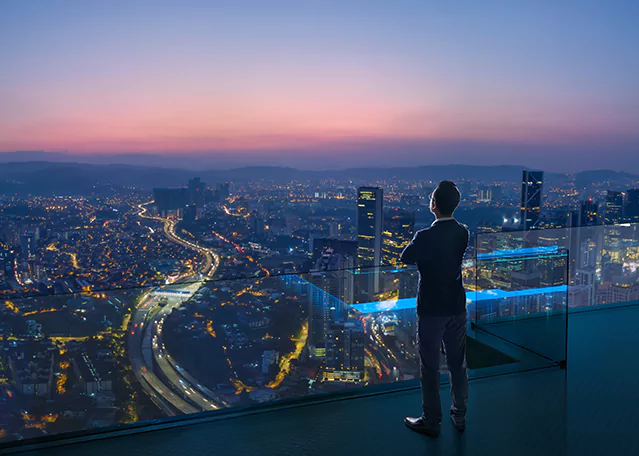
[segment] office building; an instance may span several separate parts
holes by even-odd
[[[541,213],[543,178],[543,171],[532,171],[524,170],[522,176],[521,205],[520,221],[522,229],[526,231],[536,229],[539,223]]]
[[[309,296],[309,329],[308,340],[310,356],[320,358],[325,355],[326,347],[326,336],[329,326],[333,323],[345,320],[347,312],[347,303],[352,303],[354,291],[353,258],[334,253],[329,248],[317,261],[315,267],[309,275],[309,282],[313,285],[310,289]]]
[[[357,321],[350,321],[345,323],[336,323],[331,325],[328,331],[326,341],[326,356],[325,360],[326,370],[324,377],[324,381],[335,382],[358,382],[363,380],[365,352],[365,335],[362,325]]]
[[[382,235],[383,213],[383,190],[378,187],[358,187],[357,210],[357,215],[358,251],[357,260],[358,268],[365,268],[366,275],[368,280],[364,281],[360,284],[360,291],[365,294],[369,295],[378,293],[379,287],[379,274],[374,271],[373,268],[381,265],[382,257]]]
[[[190,179],[188,183],[188,187],[189,199],[188,204],[193,205],[198,208],[200,208],[204,205],[206,185],[197,177],[196,178]]]
[[[608,190],[606,196],[606,202],[604,214],[604,221],[606,225],[612,225],[620,223],[623,217],[623,193],[621,192]]]
[[[197,208],[195,203],[191,203],[185,207],[183,212],[183,220],[188,223],[193,223],[196,221],[197,217]]]
[[[31,232],[24,232],[20,238],[20,243],[22,254],[26,257],[31,257],[35,255],[36,247],[36,238],[35,233]]]
[[[625,220],[632,222],[639,222],[639,189],[633,188],[626,191],[627,201],[625,207]]]
[[[484,187],[477,192],[477,201],[486,203],[487,202],[491,202],[492,200],[492,191],[491,187]]]
[[[186,188],[179,187],[181,188],[154,188],[153,191],[154,203],[157,213],[164,217],[173,214],[177,215],[182,212],[187,205],[189,200],[189,190]]]
[[[383,254],[382,258],[383,264],[398,265],[400,256],[403,250],[410,242],[414,234],[414,225],[415,217],[413,212],[393,210],[385,214],[382,236],[382,250]]]
[[[219,184],[217,191],[220,200],[224,200],[230,196],[230,183],[228,182],[224,182],[226,183]]]
[[[599,224],[598,205],[592,198],[589,199],[581,203],[580,218],[580,226],[594,226]]]

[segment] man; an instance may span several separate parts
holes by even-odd
[[[417,302],[417,313],[418,319],[417,340],[420,364],[422,399],[422,416],[415,418],[405,417],[405,424],[413,430],[436,438],[440,433],[442,414],[440,399],[440,348],[443,341],[451,383],[452,406],[450,410],[450,416],[454,426],[460,432],[465,431],[468,390],[468,381],[466,363],[466,298],[462,280],[462,260],[468,245],[469,231],[454,219],[453,214],[460,201],[460,192],[452,181],[442,181],[430,196],[430,210],[436,218],[431,227],[418,231],[411,242],[402,253],[401,262],[408,264],[416,264],[420,275]]]

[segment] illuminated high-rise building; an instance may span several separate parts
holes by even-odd
[[[308,337],[309,351],[312,357],[319,358],[324,356],[326,348],[326,336],[329,326],[333,323],[346,320],[347,314],[347,303],[352,303],[354,289],[353,258],[335,253],[329,249],[319,257],[314,268],[309,275],[309,280],[312,285],[309,295],[309,332]]]
[[[22,253],[25,257],[31,257],[35,255],[36,245],[36,235],[32,232],[24,232],[21,236],[20,240],[20,244]]]
[[[625,210],[625,219],[631,222],[639,222],[639,188],[628,189],[626,193],[627,199]]]
[[[382,259],[382,235],[383,213],[383,190],[378,187],[358,187],[357,212],[357,223],[358,243],[357,260],[358,268],[363,269],[369,279],[363,290],[368,294],[374,294],[378,292],[379,288],[379,274],[374,271],[372,267],[380,267]]]
[[[543,171],[530,171],[524,170],[522,177],[521,206],[521,211],[520,218],[521,228],[526,231],[537,228],[540,218],[542,201]]]
[[[606,195],[605,218],[605,225],[611,225],[618,224],[622,220],[623,214],[623,193],[621,192],[608,190]]]
[[[187,205],[189,200],[189,189],[181,187],[179,188],[154,188],[153,190],[154,204],[158,213],[162,216],[166,216],[172,213],[181,213]]]
[[[324,377],[324,381],[357,382],[363,380],[365,364],[365,334],[362,325],[357,321],[348,321],[350,322],[332,324],[328,330],[326,340],[326,371]]]
[[[593,226],[598,225],[599,220],[598,209],[598,203],[594,202],[592,198],[589,199],[581,203],[580,220],[580,226]]]
[[[415,218],[414,213],[406,211],[400,211],[394,210],[385,214],[382,236],[382,240],[383,264],[389,264],[397,266],[401,253],[410,242],[414,233],[414,222]]]

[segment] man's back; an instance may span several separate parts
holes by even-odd
[[[412,242],[406,248],[402,254],[401,261],[407,264],[417,264],[420,275],[419,291],[417,302],[417,311],[419,315],[440,316],[458,315],[465,312],[466,301],[465,292],[463,287],[461,266],[464,254],[468,246],[469,234],[467,229],[451,217],[439,219],[430,227],[417,232]]]
[[[462,197],[453,181],[441,181],[430,197],[430,210],[437,218],[431,227],[417,232],[410,244],[402,251],[401,261],[408,264],[417,264],[420,275],[420,280],[417,301],[417,345],[420,362],[420,378],[422,394],[422,415],[418,417],[406,417],[404,423],[413,430],[434,437],[440,434],[442,415],[440,396],[440,347],[443,342],[451,384],[452,405],[450,411],[450,416],[454,426],[458,431],[463,432],[465,428],[468,391],[468,382],[466,362],[466,334],[467,329],[466,302],[462,279],[462,260],[468,245],[469,231],[452,217]]]

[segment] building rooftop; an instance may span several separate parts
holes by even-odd
[[[225,455],[347,455],[362,454],[561,455],[639,454],[639,438],[635,435],[639,421],[639,396],[636,392],[639,366],[632,357],[639,311],[639,303],[630,306],[572,313],[569,319],[568,367],[566,371],[557,367],[472,380],[467,431],[460,436],[446,420],[439,438],[433,439],[409,431],[403,424],[403,416],[420,413],[420,393],[415,382],[404,382],[405,390],[389,392],[361,391],[347,398],[327,395],[308,402],[267,404],[263,407],[219,415],[199,415],[188,420],[168,424],[156,423],[143,428],[105,433],[106,438],[82,437],[74,441],[57,440],[56,446],[43,448],[25,447],[5,448],[0,454],[18,451],[22,454],[44,456],[108,455],[120,453],[144,455],[169,454],[173,456],[206,454]],[[448,395],[442,393],[443,405],[446,409],[451,404]]]

